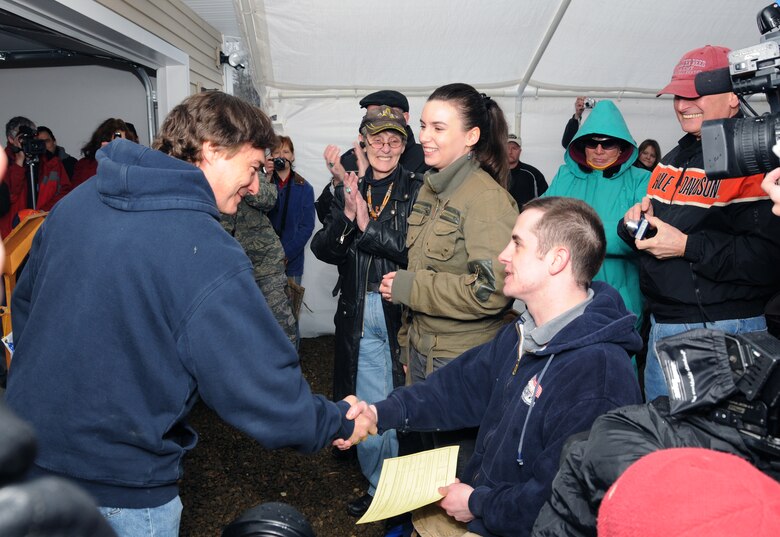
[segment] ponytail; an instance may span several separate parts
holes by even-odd
[[[427,100],[436,100],[447,101],[455,106],[464,124],[466,131],[478,126],[480,130],[480,138],[473,148],[474,156],[484,170],[503,187],[507,187],[509,174],[508,159],[506,146],[508,137],[508,128],[503,112],[498,104],[491,97],[480,93],[470,85],[461,83],[453,83],[441,87],[435,90]]]

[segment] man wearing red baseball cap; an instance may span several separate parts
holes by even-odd
[[[659,93],[673,95],[675,113],[685,135],[655,168],[649,182],[647,194],[640,203],[630,208],[618,225],[618,233],[632,247],[643,253],[640,257],[640,278],[642,291],[651,314],[651,324],[644,380],[646,400],[650,401],[669,392],[655,351],[655,342],[662,338],[704,326],[730,333],[765,330],[764,305],[779,288],[777,268],[780,264],[780,220],[771,214],[772,203],[761,188],[762,175],[710,181],[703,167],[701,132],[703,121],[740,116],[739,101],[733,92],[699,96],[694,83],[698,73],[729,66],[728,48],[708,45],[686,53],[676,65],[670,82]],[[632,236],[624,223],[639,220],[643,214],[652,230],[641,241]]]

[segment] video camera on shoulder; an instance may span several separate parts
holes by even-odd
[[[700,73],[695,77],[696,90],[699,95],[709,95],[733,91],[739,98],[744,107],[752,113],[752,117],[736,118],[703,121],[702,130],[704,169],[710,179],[723,179],[769,172],[780,165],[780,159],[771,151],[780,138],[780,7],[775,2],[759,12],[757,18],[758,27],[762,36],[758,45],[732,51],[728,55],[729,67]],[[746,101],[745,96],[764,92],[771,112],[758,116]]]
[[[697,329],[660,340],[657,345],[657,353],[669,391],[670,413],[676,415],[695,411],[704,411],[712,421],[735,428],[740,432],[746,444],[757,450],[768,453],[774,457],[780,457],[780,341],[765,331],[731,335],[716,330]]]

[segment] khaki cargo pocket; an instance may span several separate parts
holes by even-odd
[[[415,203],[411,213],[407,219],[407,230],[406,247],[409,248],[414,244],[422,232],[426,223],[430,217],[431,206],[426,203]]]
[[[454,254],[456,242],[459,237],[459,224],[439,218],[433,224],[433,234],[429,236],[425,249],[426,256],[432,259],[442,261],[446,261],[452,258]]]

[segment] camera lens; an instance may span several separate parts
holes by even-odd
[[[704,157],[704,166],[709,179],[725,179],[769,172],[780,165],[780,159],[771,151],[780,136],[780,114],[766,114],[758,117],[737,118],[709,121],[705,121],[702,128],[702,138]]]
[[[275,170],[280,171],[285,169],[287,160],[285,158],[281,157],[277,157],[273,159],[274,167]]]
[[[745,171],[745,175],[768,172],[778,166],[778,159],[771,150],[777,141],[780,124],[780,118],[776,115],[768,115],[757,118],[746,118],[735,123],[734,139],[737,162],[741,163]]]

